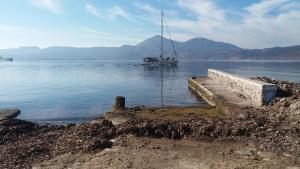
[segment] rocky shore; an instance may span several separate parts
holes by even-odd
[[[61,125],[41,125],[16,119],[7,119],[0,122],[0,168],[58,168],[139,168],[243,168],[277,168],[300,167],[300,84],[272,79],[264,77],[255,77],[254,79],[276,84],[279,89],[277,96],[269,105],[261,108],[245,107],[228,114],[219,111],[208,107],[201,108],[195,107],[186,107],[182,108],[172,107],[157,108],[137,107],[106,113],[105,117],[101,117],[89,123]],[[175,167],[173,163],[165,162],[169,160],[179,163]],[[145,158],[153,163],[141,163]],[[141,152],[148,153],[147,155],[141,154]],[[192,155],[183,155],[187,153]]]

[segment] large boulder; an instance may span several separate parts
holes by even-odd
[[[21,111],[18,109],[0,109],[0,121],[2,121],[12,119],[16,117],[20,114]]]

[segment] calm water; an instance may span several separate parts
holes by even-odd
[[[156,106],[160,105],[160,68],[145,68],[141,66],[137,66],[138,62],[134,61],[119,62],[109,61],[37,61],[31,62],[17,61],[12,63],[4,62],[0,62],[0,108],[12,108],[16,107],[20,108],[22,112],[19,118],[31,120],[60,122],[59,121],[75,122],[89,119],[101,114],[106,111],[112,106],[115,96],[121,95],[126,97],[127,105],[147,105]],[[206,75],[208,68],[214,68],[250,77],[253,76],[268,76],[279,79],[288,80],[296,82],[300,82],[300,61],[204,61],[183,61],[178,64],[177,68],[163,68],[164,84],[164,105],[198,105],[204,103],[189,92],[187,85],[187,77],[195,75]]]

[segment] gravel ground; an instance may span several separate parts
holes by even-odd
[[[297,166],[294,162],[294,157],[285,155],[267,152],[259,151],[255,148],[241,142],[225,141],[196,141],[189,139],[174,140],[162,138],[160,139],[155,139],[147,137],[137,137],[129,134],[129,135],[120,136],[115,139],[114,146],[92,154],[79,152],[75,154],[66,154],[44,162],[33,167],[37,169],[45,168],[49,169],[66,168],[80,169],[84,168],[95,169],[108,169],[130,168],[147,169],[151,168],[172,169],[203,169],[207,168],[212,169],[243,168],[251,168],[255,169],[260,168],[265,168],[280,169],[288,167],[293,167]]]

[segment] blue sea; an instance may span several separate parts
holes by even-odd
[[[125,96],[127,106],[135,106],[139,105],[154,106],[161,106],[161,86],[163,90],[163,105],[183,106],[188,105],[202,105],[205,103],[188,90],[187,79],[192,76],[206,76],[208,68],[218,69],[248,77],[257,76],[265,76],[289,81],[300,82],[300,61],[180,61],[177,67],[144,67],[139,65],[140,61],[122,61],[98,60],[96,61],[26,61],[0,62],[0,108],[17,108],[21,109],[21,115],[17,118],[28,120],[44,122],[77,122],[86,121],[102,114],[111,108],[114,102],[115,96]]]

